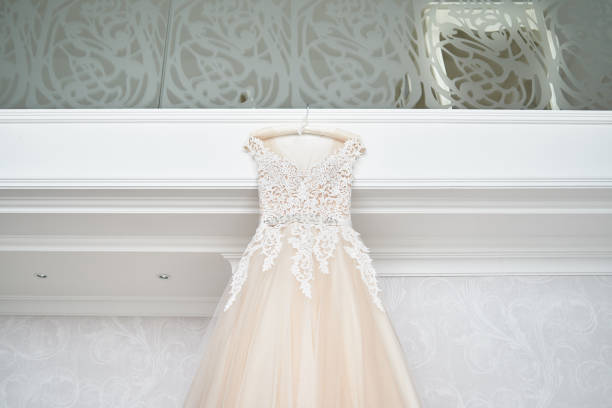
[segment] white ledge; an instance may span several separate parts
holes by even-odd
[[[352,214],[612,214],[612,190],[598,187],[593,188],[565,186],[561,187],[548,184],[544,187],[466,187],[411,187],[399,188],[355,187],[352,196]],[[9,189],[0,192],[0,214],[44,213],[51,214],[188,214],[259,214],[256,188],[221,188],[183,189],[176,187],[171,189],[157,188],[111,188],[81,189],[58,188],[40,190],[31,188]]]
[[[448,124],[452,123],[473,124],[565,124],[588,125],[612,125],[612,111],[556,110],[446,109],[309,109],[309,119],[310,123],[330,122],[342,124]],[[0,110],[0,123],[153,123],[252,123],[256,124],[272,122],[297,124],[302,120],[305,110],[297,108],[287,109],[261,109],[257,108],[219,109],[181,109],[10,109]]]
[[[217,297],[149,297],[127,296],[16,296],[0,295],[0,315],[70,316],[145,316],[149,317],[172,316],[199,317],[211,317],[220,298]]]
[[[0,188],[80,189],[97,188],[136,189],[252,189],[256,187],[254,163],[241,147],[252,129],[275,124],[299,124],[303,115],[303,109],[131,109],[119,110],[93,109],[68,109],[34,110],[0,110]],[[356,163],[354,189],[471,188],[553,188],[612,187],[612,111],[455,110],[383,109],[314,109],[309,117],[310,123],[320,126],[341,127],[361,135],[367,147],[367,154]]]

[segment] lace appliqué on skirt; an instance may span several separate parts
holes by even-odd
[[[362,241],[358,232],[348,225],[323,225],[300,223],[292,223],[287,225],[285,231],[289,232],[288,241],[296,251],[293,260],[291,271],[300,285],[300,289],[307,298],[312,298],[311,283],[313,278],[314,258],[318,261],[320,272],[329,273],[328,261],[338,244],[340,236],[349,244],[343,246],[347,253],[355,260],[363,281],[367,288],[375,305],[382,311],[383,307],[379,294],[381,290],[378,285],[376,275],[368,249]],[[247,279],[248,269],[252,255],[259,249],[265,255],[263,270],[269,270],[273,265],[280,251],[282,244],[282,232],[280,228],[282,224],[272,226],[262,223],[258,227],[253,237],[247,246],[231,279],[230,288],[230,296],[223,310],[228,310],[237,297]]]
[[[328,259],[332,254],[338,240],[338,226],[313,225],[301,223],[294,223],[289,226],[291,232],[291,236],[288,240],[296,250],[296,254],[292,258],[293,262],[291,271],[300,284],[300,288],[306,297],[311,298],[311,287],[310,282],[313,278],[313,253],[318,262],[323,273],[329,273],[328,266]]]

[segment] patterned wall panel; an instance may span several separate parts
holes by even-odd
[[[87,108],[158,107],[163,56],[170,0],[51,0],[47,1],[29,0],[0,0],[0,108]]]
[[[499,7],[484,7],[482,2],[466,3],[423,3],[424,29],[424,53],[427,60],[422,63],[423,67],[430,66],[423,70],[425,83],[430,84],[441,107],[471,108],[550,109],[551,92],[547,77],[547,68],[550,62],[545,27],[536,17],[533,2],[516,3],[508,2]],[[436,103],[430,98],[429,106]]]
[[[570,0],[125,0],[0,0],[0,107],[59,107],[272,108],[314,107],[325,108],[419,108],[612,109],[612,54],[611,47],[612,5],[609,0],[593,0],[580,5]]]
[[[381,277],[383,299],[406,354],[416,387],[423,400],[423,408],[501,408],[506,407],[552,408],[575,407],[608,408],[612,399],[612,277],[581,277],[561,276],[523,277]],[[0,316],[0,407],[58,407],[167,408],[180,407],[203,351],[201,339],[207,322],[206,318],[70,317],[16,317]]]
[[[550,31],[555,70],[551,70],[551,81],[556,92],[556,100],[560,109],[589,109],[608,110],[612,108],[612,1],[594,1],[579,5],[573,0],[546,0],[541,10],[547,29]]]
[[[309,0],[273,1],[177,0],[178,6],[173,14],[171,42],[169,46],[168,73],[163,105],[178,107],[252,107],[302,107],[308,104],[313,107],[392,107],[401,101],[404,105],[416,103],[419,93],[411,94],[406,89],[418,89],[419,74],[416,66],[414,26],[410,1],[399,4],[386,0],[367,1]]]

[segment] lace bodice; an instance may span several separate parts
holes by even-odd
[[[368,249],[362,241],[359,233],[352,228],[350,214],[354,161],[366,152],[365,146],[358,135],[352,134],[339,149],[304,169],[300,169],[295,163],[265,146],[262,140],[252,135],[247,138],[244,147],[252,156],[257,164],[260,222],[254,235],[248,244],[232,277],[230,296],[223,310],[228,309],[236,298],[247,278],[249,259],[259,249],[265,257],[263,269],[267,270],[271,268],[282,247],[282,237],[286,235],[290,244],[296,250],[291,271],[295,276],[304,295],[310,299],[315,258],[322,273],[329,273],[328,262],[338,244],[344,239],[344,249],[356,262],[363,281],[377,307],[383,309],[378,293],[380,291]]]

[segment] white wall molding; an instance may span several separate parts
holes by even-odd
[[[92,178],[82,179],[75,179],[55,178],[51,179],[33,178],[0,178],[0,189],[107,189],[158,189],[179,190],[189,188],[201,190],[212,189],[256,189],[257,184],[254,178],[235,178],[231,179],[215,178],[187,179],[176,178],[171,180],[165,179],[96,179]],[[612,188],[612,178],[605,177],[597,178],[473,178],[459,178],[455,179],[441,178],[397,178],[389,179],[360,177],[353,182],[354,189],[401,189],[436,188],[440,189],[449,188],[494,188]]]
[[[231,179],[215,178],[187,179],[176,178],[171,180],[165,179],[96,179],[92,178],[80,179],[55,178],[51,179],[35,178],[0,178],[0,189],[59,189],[116,188],[131,189],[168,189],[172,190],[189,188],[198,189],[240,188],[249,189],[256,189],[257,184],[254,178],[235,178]],[[459,178],[455,179],[443,178],[397,178],[389,179],[360,177],[353,182],[354,189],[417,188],[526,188],[586,188],[590,187],[599,188],[612,188],[612,178],[605,177],[597,178],[473,178]]]
[[[248,241],[249,222],[258,216],[255,164],[241,146],[251,130],[277,124],[300,124],[304,109],[69,109],[0,111],[0,256],[16,268],[6,272],[13,279],[0,300],[0,314],[199,315],[210,313],[217,298],[67,297],[8,296],[28,292],[38,281],[25,280],[26,265],[59,272],[71,256],[85,262],[87,251],[96,254],[97,278],[102,279],[107,268],[117,256],[129,257],[135,265],[143,265],[159,252],[172,270],[172,253],[217,253],[234,268]],[[362,136],[368,150],[356,164],[352,207],[380,276],[469,276],[612,275],[612,111],[446,110],[392,109],[310,109],[309,120],[313,126],[344,128]],[[211,294],[228,268],[219,257],[201,258],[182,269],[187,281],[176,281],[175,293],[195,293],[189,279],[199,279]],[[62,278],[79,285],[87,284],[77,267]],[[142,281],[135,279],[129,293],[156,294],[137,290]],[[82,293],[61,288],[50,294]],[[105,292],[86,292],[103,295],[119,294],[111,288]]]
[[[612,214],[612,189],[579,187],[581,188],[547,186],[549,188],[499,187],[464,188],[459,187],[417,188],[408,186],[393,189],[379,188],[355,188],[353,192],[352,214],[550,214]],[[216,189],[212,188],[195,190],[175,189],[169,190],[149,189],[126,189],[108,189],[84,190],[77,193],[71,190],[61,189],[42,190],[30,189],[5,190],[0,192],[0,214],[38,213],[109,214],[258,214],[258,199],[256,189]]]
[[[27,315],[50,316],[56,315],[71,316],[212,316],[219,299],[218,297],[158,297],[116,296],[14,296],[0,295],[0,315]]]
[[[454,251],[442,252],[376,251],[372,254],[379,279],[395,277],[487,277],[522,276],[535,278],[549,276],[612,276],[612,251],[574,251],[568,252],[561,249],[544,251],[508,250],[503,251],[480,248],[469,253]],[[104,316],[212,316],[220,297],[161,297],[117,296],[44,296],[0,295],[0,315],[25,315]],[[237,262],[239,251],[227,258],[233,265]]]
[[[252,160],[240,148],[252,129],[275,124],[299,124],[303,115],[302,109],[137,109],[131,110],[83,109],[26,110],[0,110],[0,188],[83,189],[87,188],[178,189],[250,189],[256,186]],[[308,117],[312,125],[328,127],[340,126],[361,135],[368,148],[367,160],[360,160],[355,171],[355,188],[489,188],[612,187],[612,111],[583,111],[364,109],[314,109]]]
[[[24,190],[20,189],[0,192],[0,213],[43,213],[144,214],[256,214],[258,210],[258,199],[256,189],[217,189],[209,188],[189,191],[176,189],[168,190],[149,189],[145,190],[133,189],[101,189],[81,191],[77,195],[71,190],[60,189],[42,190]]]
[[[181,237],[175,236],[169,237],[135,236],[99,236],[37,235],[1,235],[0,240],[0,252],[18,251],[41,252],[135,252],[176,253],[211,253],[234,252],[243,250],[249,241],[247,237],[231,237],[215,236]]]
[[[499,124],[509,125],[520,124],[528,124],[601,125],[608,126],[612,125],[612,111],[562,110],[516,110],[482,109],[475,110],[463,109],[309,109],[309,121],[314,124],[328,122],[347,124],[355,123],[362,124]],[[127,124],[150,123],[256,123],[254,124],[273,122],[295,124],[300,123],[304,115],[305,109],[212,109],[12,109],[0,110],[0,124],[61,123],[116,123]]]
[[[560,238],[556,237],[499,237],[482,238],[466,237],[412,237],[408,239],[383,241],[368,240],[371,256],[379,267],[388,261],[407,261],[397,267],[379,272],[385,276],[494,276],[508,274],[529,275],[552,274],[595,275],[612,275],[612,241],[607,238],[588,238],[581,236]],[[53,252],[60,253],[83,252],[115,253],[119,252],[156,253],[219,253],[231,264],[241,255],[249,238],[209,236],[189,237],[145,237],[107,236],[103,237],[81,236],[1,236],[0,241],[0,252]],[[457,271],[456,262],[480,260],[488,263],[488,269],[476,268],[465,271]],[[415,271],[409,263],[423,260],[437,260],[436,268],[430,270],[425,264]],[[589,260],[595,263],[581,264],[563,265],[574,260]],[[494,259],[503,260],[503,269],[496,265]]]

